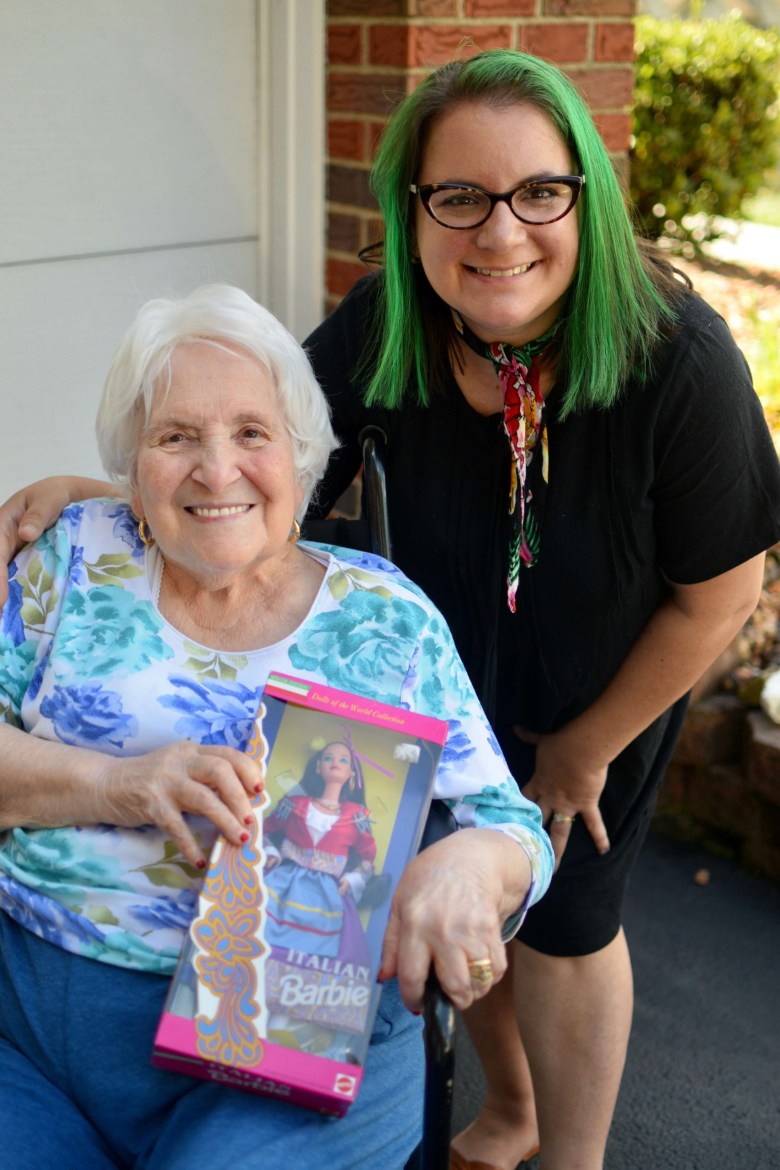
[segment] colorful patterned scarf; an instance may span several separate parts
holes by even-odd
[[[535,360],[550,343],[558,326],[558,321],[543,335],[521,347],[514,347],[508,343],[486,343],[475,336],[456,311],[452,310],[455,327],[466,344],[476,353],[492,362],[502,388],[504,401],[503,426],[509,442],[512,455],[508,513],[516,519],[510,544],[507,583],[507,600],[510,611],[515,613],[520,566],[531,568],[538,558],[540,541],[539,527],[530,509],[533,494],[526,488],[527,470],[536,449],[541,444],[543,481],[548,483],[549,457],[547,430],[544,420],[544,401],[540,387],[538,366]]]

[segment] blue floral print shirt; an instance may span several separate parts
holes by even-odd
[[[163,558],[142,545],[128,505],[104,498],[70,506],[55,527],[21,552],[11,567],[9,596],[0,621],[0,720],[45,739],[116,755],[141,755],[180,738],[244,749],[256,714],[262,689],[271,671],[287,673],[448,720],[450,729],[435,783],[435,795],[446,800],[460,826],[488,826],[510,834],[526,851],[534,873],[528,907],[547,889],[554,861],[538,808],[523,798],[513,781],[439,612],[396,567],[372,555],[318,545],[299,546],[325,566],[325,575],[316,600],[303,624],[278,644],[244,653],[217,651],[193,642],[166,622],[156,605]],[[0,833],[0,907],[35,934],[67,950],[115,965],[171,974],[196,904],[202,875],[154,825],[134,830],[101,825],[30,830],[20,827]],[[188,818],[205,851],[211,847],[217,831],[206,819]],[[511,922],[510,933],[520,925],[520,914]]]

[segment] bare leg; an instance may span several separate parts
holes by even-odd
[[[513,1170],[524,1154],[535,1147],[538,1141],[535,1103],[531,1077],[515,1016],[513,976],[515,945],[510,945],[508,952],[509,968],[501,982],[463,1015],[482,1065],[487,1083],[487,1091],[480,1113],[473,1123],[453,1140],[452,1145],[468,1159],[486,1162],[504,1170]]]
[[[612,943],[592,955],[570,958],[549,957],[518,943],[515,985],[518,1018],[533,1075],[540,1132],[542,1170],[602,1170],[604,1153],[624,1066],[633,1010],[633,988],[630,958],[622,929]]]
[[[622,929],[614,941],[602,950],[586,956],[563,958],[544,955],[518,943],[514,947],[514,991],[519,1030],[509,1003],[509,976],[464,1016],[485,1073],[488,1089],[482,1110],[475,1122],[452,1142],[466,1158],[488,1162],[503,1170],[513,1170],[520,1158],[535,1144],[537,1114],[542,1170],[602,1170],[604,1153],[624,1065],[632,1017],[633,993],[630,960]],[[529,1064],[533,1071],[534,1101]]]

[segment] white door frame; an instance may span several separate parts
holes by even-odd
[[[257,0],[257,205],[258,241],[257,268],[257,299],[276,314],[300,342],[321,321],[324,307],[325,208],[325,0]]]

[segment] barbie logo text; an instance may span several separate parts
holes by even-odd
[[[332,1007],[347,1006],[362,1008],[367,1005],[369,997],[369,988],[365,985],[351,983],[345,986],[334,983],[316,985],[308,982],[300,975],[288,974],[280,980],[280,1004],[285,1007],[306,1006],[317,1006]]]

